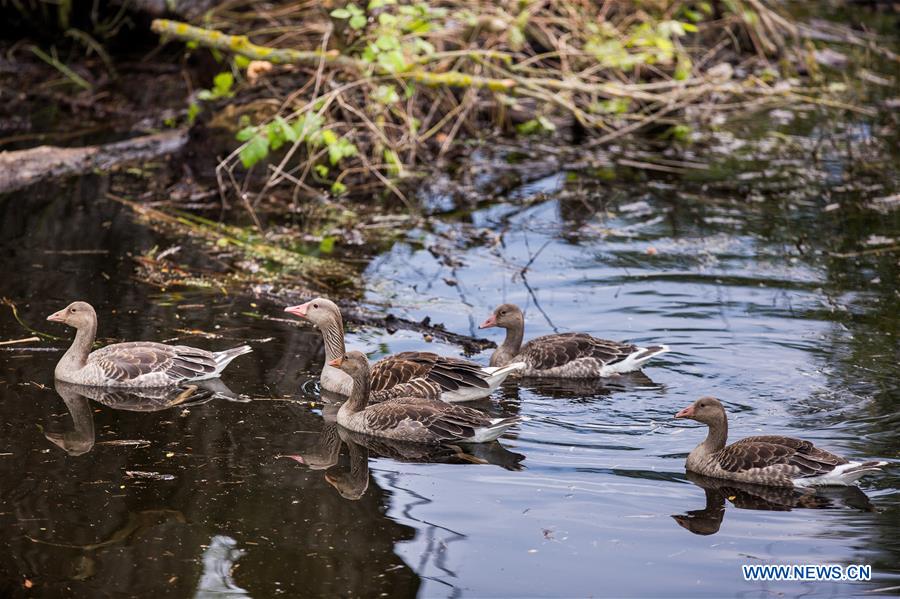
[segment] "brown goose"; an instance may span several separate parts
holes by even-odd
[[[640,369],[650,358],[670,350],[666,345],[660,345],[644,348],[629,344],[600,339],[584,333],[567,333],[542,336],[523,344],[524,328],[524,317],[519,307],[513,304],[502,304],[478,328],[500,327],[506,329],[506,335],[502,344],[492,355],[489,365],[499,367],[515,362],[524,362],[526,367],[518,372],[519,376],[558,378],[595,378],[630,372]]]
[[[337,420],[340,425],[354,432],[403,441],[422,443],[437,443],[452,441],[479,443],[493,441],[509,428],[520,421],[520,417],[502,418],[492,418],[480,411],[465,407],[453,405],[439,400],[416,397],[395,398],[367,407],[371,383],[371,370],[366,356],[360,352],[352,351],[329,362],[332,367],[338,368],[350,377],[353,385],[349,398],[338,411]]]
[[[113,387],[164,387],[188,381],[198,381],[218,377],[224,368],[236,357],[252,351],[251,347],[244,345],[220,352],[213,352],[185,346],[174,346],[151,342],[132,342],[113,344],[91,352],[97,329],[97,317],[92,305],[77,300],[64,309],[48,316],[47,320],[66,324],[77,329],[75,340],[55,368],[55,378],[65,382],[90,386]]]
[[[720,401],[711,397],[703,397],[676,414],[674,418],[689,418],[705,424],[709,427],[708,437],[690,453],[686,461],[686,470],[710,477],[780,487],[805,487],[821,485],[849,485],[862,476],[877,470],[887,463],[877,461],[853,462],[816,447],[810,442],[794,438],[773,435],[749,437],[726,446],[728,428],[726,412]]]
[[[395,397],[422,397],[439,398],[448,402],[459,402],[475,400],[489,396],[510,373],[522,368],[525,364],[510,364],[503,367],[483,367],[477,363],[427,352],[403,352],[380,359],[372,368],[371,395],[370,402],[378,402]],[[349,395],[352,387],[351,378],[340,370],[329,365],[331,361],[344,355],[345,351],[342,316],[337,305],[325,298],[318,298],[301,305],[284,308],[287,312],[311,322],[322,332],[327,360],[320,378],[323,389],[345,396]]]

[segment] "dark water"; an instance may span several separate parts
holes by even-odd
[[[900,576],[900,468],[863,481],[860,489],[827,490],[805,499],[767,489],[727,487],[685,476],[683,460],[706,432],[671,417],[704,393],[722,398],[730,412],[732,439],[762,432],[801,436],[851,458],[900,458],[898,255],[900,210],[873,201],[897,192],[895,175],[877,162],[897,163],[861,126],[827,135],[862,138],[853,163],[836,148],[806,152],[822,138],[815,115],[790,126],[794,146],[778,138],[745,150],[723,136],[714,170],[680,176],[654,176],[621,168],[605,181],[559,172],[472,207],[451,195],[430,198],[441,217],[368,260],[366,303],[469,334],[501,300],[526,308],[527,336],[577,329],[613,339],[669,344],[673,350],[639,375],[596,384],[508,384],[481,408],[531,418],[491,447],[431,451],[358,442],[333,426],[333,406],[321,404],[314,384],[324,359],[318,334],[307,327],[250,317],[250,312],[281,316],[281,305],[214,291],[158,290],[133,280],[133,255],[174,242],[136,223],[127,209],[104,199],[107,181],[100,176],[0,199],[1,294],[14,301],[24,323],[61,339],[0,348],[0,596],[427,596],[431,597],[544,596],[826,597],[898,595]],[[255,349],[228,368],[223,383],[252,401],[208,400],[202,388],[187,397],[83,397],[71,389],[54,390],[52,370],[73,333],[43,318],[76,298],[96,306],[103,340],[168,340],[216,349],[248,341]],[[744,583],[740,565],[765,563],[872,564],[870,583]],[[351,329],[347,345],[380,355],[424,346],[413,333]],[[30,336],[5,305],[0,312],[0,341]],[[434,248],[450,249],[461,263],[448,267]],[[868,170],[856,167],[860,151],[872,151]],[[434,344],[436,351],[457,354],[453,346]]]

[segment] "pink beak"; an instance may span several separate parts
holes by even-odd
[[[343,359],[339,357],[328,362],[328,365],[338,368],[342,365]]]
[[[487,318],[478,328],[482,329],[494,327],[496,326],[496,316],[493,314]]]
[[[65,317],[64,314],[64,310],[61,310],[54,313],[47,317],[47,321],[58,322],[64,322]]]
[[[306,318],[307,312],[310,302],[308,302],[303,304],[295,306],[287,307],[283,310],[300,318]]]
[[[692,405],[685,408],[678,412],[675,416],[676,419],[681,418],[690,418],[694,416],[694,406]]]

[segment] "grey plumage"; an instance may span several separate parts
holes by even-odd
[[[782,487],[821,485],[841,485],[850,484],[864,474],[879,469],[885,462],[850,462],[842,457],[816,447],[811,442],[786,436],[771,435],[748,437],[726,446],[728,429],[727,416],[721,402],[711,397],[703,397],[676,414],[675,418],[689,418],[708,425],[709,431],[707,438],[690,453],[686,461],[686,470],[706,476],[742,482]]]
[[[112,387],[165,387],[191,381],[199,381],[216,377],[236,357],[252,351],[250,347],[245,345],[218,352],[213,352],[187,346],[177,346],[151,342],[130,342],[114,344],[89,352],[96,334],[97,320],[95,311],[88,303],[78,301],[48,317],[50,321],[60,322],[77,328],[76,338],[55,369],[55,377],[61,381],[82,385]]]
[[[651,358],[668,350],[668,346],[660,345],[643,348],[632,344],[600,339],[585,333],[566,333],[541,336],[523,344],[524,332],[524,317],[520,309],[512,304],[504,304],[497,307],[479,328],[501,327],[507,330],[503,344],[491,355],[490,365],[498,367],[514,362],[522,362],[527,366],[517,374],[521,376],[544,378],[598,378],[637,370]]]

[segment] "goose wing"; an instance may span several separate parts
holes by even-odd
[[[591,358],[605,365],[612,364],[623,360],[638,349],[635,345],[600,339],[584,333],[565,333],[539,337],[528,342],[522,349],[519,356],[535,369],[546,370],[562,366],[578,359]]]
[[[417,379],[426,379],[440,386],[441,391],[454,391],[464,387],[490,388],[485,379],[486,375],[479,364],[461,359],[441,356],[430,352],[403,352],[379,360],[372,368],[372,391],[381,391]]]
[[[214,356],[211,352],[186,346],[174,346],[149,342],[131,342],[110,345],[91,353],[87,361],[96,365],[109,381],[120,382],[127,382],[151,375],[159,375],[162,379],[175,383],[216,372],[216,364]]]
[[[370,430],[381,431],[406,429],[410,431],[410,440],[415,440],[412,436],[418,436],[427,431],[432,440],[439,441],[469,438],[475,434],[475,429],[490,425],[490,418],[480,411],[439,401],[422,398],[397,398],[365,409],[367,426]]]
[[[847,463],[844,459],[814,446],[811,442],[788,437],[776,436],[758,436],[743,439],[724,448],[715,455],[720,467],[729,472],[743,472],[753,469],[765,469],[773,473],[794,477],[818,476],[832,471],[836,466]]]

